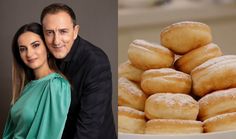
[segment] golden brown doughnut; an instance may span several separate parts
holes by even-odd
[[[140,82],[142,73],[143,73],[143,70],[137,68],[132,65],[130,61],[127,61],[125,62],[120,65],[119,64],[118,73],[120,77],[125,77],[130,80],[132,81],[139,82]]]
[[[193,85],[193,93],[198,96],[203,96],[213,91],[219,90],[236,87],[236,55],[224,55],[226,56],[222,56],[214,58],[209,60],[192,70],[191,75],[192,75]]]
[[[179,54],[184,54],[194,49],[205,45],[211,42],[212,40],[211,30],[209,26],[205,24],[199,22],[183,21],[185,22],[181,22],[173,24],[163,29],[160,35],[161,39],[161,44],[166,47],[173,51],[174,53]]]
[[[200,108],[199,113],[199,117],[202,121],[211,117],[222,114],[226,113],[235,112],[236,112],[236,88],[232,88],[232,89],[223,90],[212,92],[212,93],[207,95],[203,97],[199,100],[199,106]]]
[[[123,106],[127,106],[140,110],[144,111],[145,100],[146,102],[146,94],[144,94],[142,90],[141,90],[139,86],[132,82],[127,79],[128,78],[120,77],[118,83],[118,104]]]
[[[191,89],[192,79],[191,81],[191,76],[185,73],[169,68],[163,68],[161,69],[151,69],[146,71],[142,74],[141,87],[144,91],[147,94],[162,93],[166,92],[171,93],[182,93],[186,94],[190,93]]]
[[[187,134],[202,133],[203,131],[202,122],[193,120],[188,120],[170,119],[152,119],[154,120],[150,120],[146,123],[145,134]]]
[[[134,66],[140,69],[146,70],[148,69],[161,68],[170,67],[173,63],[174,58],[174,54],[168,49],[162,46],[157,44],[153,44],[143,40],[135,40],[129,45],[128,54],[129,59]]]
[[[161,93],[156,93],[158,94],[151,95],[146,101],[145,106],[145,113],[147,118],[150,119],[175,119],[192,120],[196,120],[199,110],[199,106],[198,102],[191,97],[191,96],[184,94]]]
[[[236,112],[232,112],[234,113],[227,113],[215,116],[208,119],[203,122],[204,132],[214,132],[223,131],[236,130]]]
[[[143,134],[145,129],[146,119],[145,121],[145,116],[144,112],[140,111],[137,110],[129,107],[123,106],[119,106],[118,109],[118,130],[119,132],[128,133],[132,133]]]
[[[176,61],[174,65],[176,69],[189,74],[192,70],[193,69],[203,63],[212,58],[217,57],[222,55],[222,53],[220,49],[216,44],[212,43],[209,44],[201,47],[200,47],[189,52],[184,55]]]

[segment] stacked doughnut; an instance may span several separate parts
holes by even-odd
[[[144,107],[147,96],[146,95],[137,84],[124,77],[120,77],[118,81],[118,104],[120,105],[118,108],[118,122],[119,132],[130,133],[140,133],[140,134],[144,133],[144,130],[146,121],[144,112]]]
[[[203,121],[204,121],[204,128],[205,132],[213,132],[231,130],[236,130],[236,88],[232,88],[228,89],[222,90],[212,92],[203,97],[199,100],[200,109],[199,114],[199,119]]]
[[[119,74],[118,91],[118,132],[146,134],[179,134],[194,133],[211,132],[236,129],[236,100],[236,73],[236,56],[232,55],[222,56],[222,52],[218,46],[212,42],[211,28],[207,25],[199,22],[186,21],[173,24],[163,29],[160,35],[160,44],[151,43],[144,40],[135,40],[129,45],[128,54],[129,60],[121,64],[118,70]]]
[[[175,93],[157,93],[152,95],[146,100],[145,107],[145,113],[147,118],[150,119],[146,124],[145,134],[179,134],[200,133],[203,131],[201,122],[196,120],[199,110],[199,106],[197,101],[195,100],[190,96],[185,94]]]

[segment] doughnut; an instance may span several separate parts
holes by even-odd
[[[192,120],[196,120],[199,110],[199,106],[198,102],[191,97],[191,96],[184,94],[161,93],[156,93],[158,94],[151,95],[146,101],[145,106],[145,113],[147,118],[150,119],[175,119]]]
[[[205,24],[199,22],[185,21],[183,22],[181,22],[173,24],[165,28],[161,31],[160,37],[161,45],[162,45],[168,48],[177,54],[184,54],[194,49],[205,45],[211,42],[212,40],[211,30],[209,26]]]
[[[163,93],[167,92],[168,93],[182,93],[186,94],[190,93],[192,83],[191,76],[185,73],[169,68],[164,68],[160,69],[155,69],[145,70],[147,71],[143,72],[141,82],[141,87],[146,94]]]
[[[143,72],[143,70],[137,68],[132,65],[130,61],[127,61],[125,62],[120,65],[119,65],[118,69],[118,73],[120,77],[125,77],[130,80],[132,81],[139,82],[141,81],[141,76]]]
[[[199,114],[199,119],[203,121],[211,117],[225,113],[236,112],[236,88],[231,88],[233,89],[222,90],[213,92],[203,97],[199,100],[199,109],[200,107]]]
[[[193,120],[188,120],[170,119],[152,119],[154,120],[150,120],[146,123],[145,134],[187,134],[202,133],[203,131],[202,122]]]
[[[236,130],[236,112],[232,112],[234,113],[227,113],[215,116],[208,119],[203,122],[204,133],[205,132],[216,132],[223,131]]]
[[[140,111],[137,110],[129,107],[123,106],[119,106],[118,109],[118,132],[128,133],[132,133],[143,134],[145,129],[146,119],[145,121],[145,116],[144,112]]]
[[[174,54],[168,49],[162,46],[157,44],[153,44],[143,40],[134,40],[129,46],[128,53],[128,57],[132,64],[136,67],[143,70],[159,68],[165,68],[169,67],[173,64],[174,58]]]
[[[187,53],[177,60],[174,64],[175,69],[176,69],[183,72],[190,74],[191,71],[196,67],[210,59],[211,59],[215,57],[222,56],[222,53],[220,49],[216,44],[212,43],[206,45],[193,50]]]
[[[123,106],[127,106],[140,110],[144,111],[144,107],[146,99],[146,94],[141,90],[139,86],[134,83],[130,81],[126,78],[122,77],[120,77],[118,81],[118,104]]]
[[[196,95],[201,97],[211,92],[224,89],[236,87],[236,55],[224,55],[226,56],[222,56],[211,59],[198,66],[192,70],[191,74],[193,82],[193,93]]]

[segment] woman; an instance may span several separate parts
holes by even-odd
[[[12,45],[12,50],[14,62],[13,69],[13,91],[12,104],[4,131],[3,135],[3,139],[11,139],[15,138],[24,139],[57,139],[61,138],[65,123],[71,99],[70,88],[68,81],[64,79],[62,75],[60,75],[55,65],[54,61],[52,57],[48,52],[44,42],[44,39],[41,25],[37,23],[31,23],[23,26],[17,31],[14,37]]]

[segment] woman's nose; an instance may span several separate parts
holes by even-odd
[[[26,54],[29,59],[33,54],[34,53],[32,49],[28,49],[27,52],[27,54]]]

